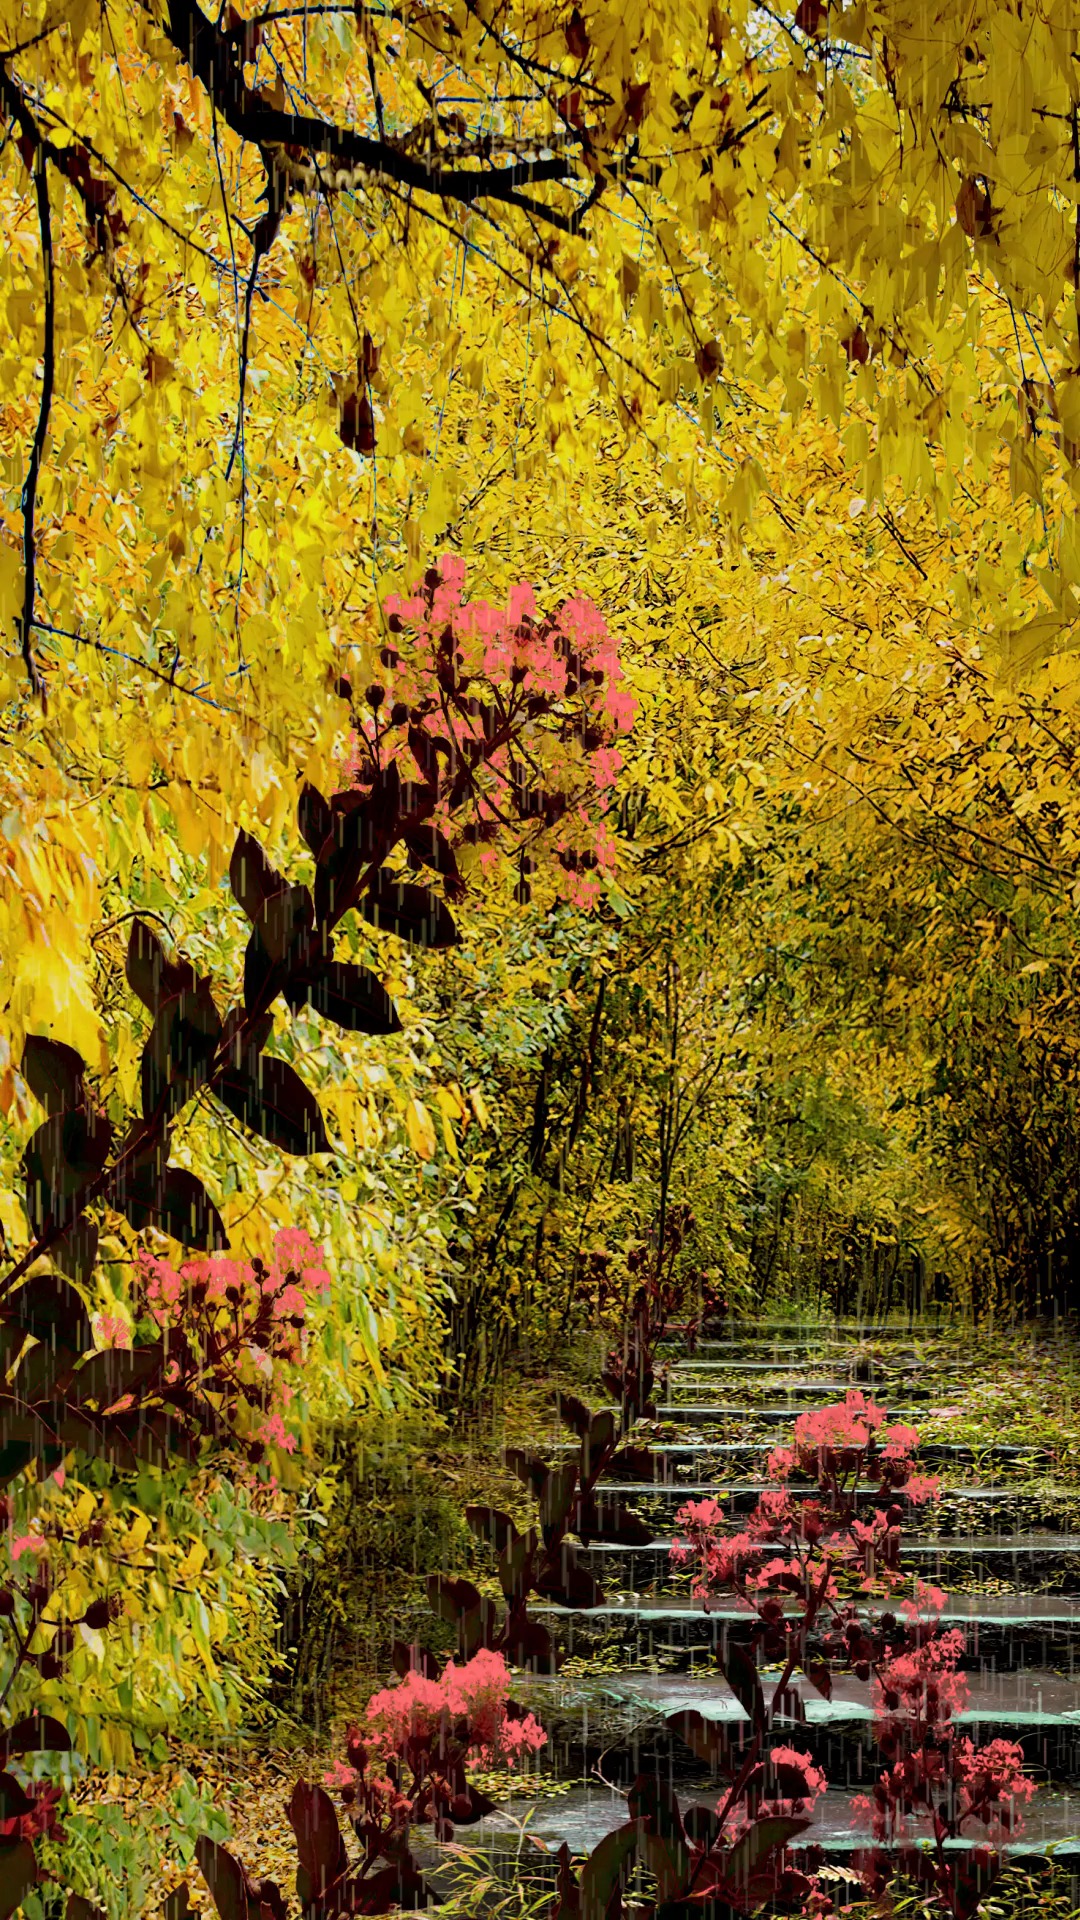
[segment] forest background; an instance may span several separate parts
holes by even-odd
[[[291,1404],[289,1446],[246,1475],[220,1460],[122,1472],[74,1460],[61,1490],[32,1465],[9,1480],[16,1532],[68,1500],[76,1580],[101,1561],[104,1515],[126,1622],[105,1640],[91,1628],[42,1696],[92,1762],[121,1769],[176,1730],[257,1723],[279,1660],[283,1592],[353,1500],[355,1473],[416,1451],[514,1369],[535,1372],[625,1296],[628,1253],[692,1208],[676,1261],[688,1298],[806,1300],[846,1311],[951,1304],[979,1314],[1069,1309],[1076,1295],[1077,822],[1080,389],[1080,48],[1067,6],[801,3],[796,13],[738,6],[322,7],[204,14],[188,3],[4,7],[0,614],[4,623],[0,1226],[13,1263],[32,1243],[19,1164],[42,1113],[23,1068],[28,1035],[78,1049],[115,1124],[134,1104],[148,1021],[124,978],[132,914],[228,987],[239,985],[246,926],[228,879],[237,832],[254,833],[280,871],[311,877],[296,821],[300,788],[341,786],[387,674],[385,604],[446,552],[465,560],[469,595],[501,605],[525,581],[543,608],[586,596],[614,635],[634,722],[619,738],[597,845],[519,825],[460,854],[459,944],[431,952],[350,916],[343,951],[378,968],[403,1031],[369,1038],[276,1006],[273,1045],[319,1099],[331,1148],[307,1157],[246,1136],[213,1101],[194,1102],[175,1130],[172,1157],[206,1184],[236,1258],[270,1257],[278,1230],[301,1227],[322,1247],[331,1290],[309,1316],[303,1391]],[[91,1312],[129,1322],[135,1247],[179,1259],[168,1233],[110,1215],[81,1287]]]

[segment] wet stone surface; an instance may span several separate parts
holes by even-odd
[[[666,1719],[689,1710],[728,1724],[734,1738],[749,1722],[716,1666],[716,1656],[747,1612],[728,1598],[705,1610],[690,1600],[688,1578],[669,1562],[676,1512],[687,1499],[716,1498],[735,1529],[763,1491],[765,1458],[803,1408],[825,1404],[858,1385],[917,1427],[921,1408],[941,1404],[940,1381],[964,1370],[964,1342],[959,1330],[908,1325],[871,1328],[778,1320],[699,1342],[692,1355],[673,1341],[662,1421],[636,1437],[652,1449],[654,1484],[611,1478],[609,1489],[650,1523],[652,1544],[634,1548],[594,1545],[582,1554],[605,1589],[605,1606],[580,1612],[536,1605],[569,1659],[557,1676],[524,1680],[514,1692],[543,1719],[550,1739],[541,1762],[549,1787],[539,1799],[516,1798],[467,1833],[468,1848],[486,1854],[497,1877],[547,1883],[554,1875],[553,1851],[565,1840],[575,1854],[589,1851],[627,1816],[624,1789],[640,1770],[658,1768],[687,1799],[714,1806],[719,1792]],[[942,1441],[919,1451],[945,1482],[942,1500],[914,1512],[904,1532],[905,1564],[947,1591],[942,1623],[963,1628],[968,1695],[958,1720],[973,1739],[1018,1739],[1041,1786],[1009,1851],[1029,1856],[1051,1847],[1080,1874],[1080,1533],[1065,1532],[1059,1514],[1073,1495],[1038,1448],[998,1445],[977,1449]],[[825,1766],[830,1782],[807,1838],[841,1864],[866,1839],[853,1800],[871,1785],[883,1763],[873,1740],[871,1686],[839,1675],[828,1702],[801,1682],[802,1713],[787,1737]],[[814,1484],[790,1486],[794,1497],[816,1497]]]

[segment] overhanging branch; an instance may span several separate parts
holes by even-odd
[[[164,29],[173,47],[210,94],[222,119],[238,137],[262,148],[280,148],[288,158],[317,155],[333,169],[369,175],[467,206],[485,198],[514,203],[521,190],[545,182],[565,182],[577,177],[575,157],[566,151],[537,161],[516,159],[504,166],[469,168],[460,163],[469,155],[454,152],[417,156],[389,142],[315,116],[295,114],[273,105],[248,85],[242,74],[243,48],[238,38],[220,31],[193,0],[168,0]],[[534,203],[529,210],[559,226],[564,223],[550,210]]]

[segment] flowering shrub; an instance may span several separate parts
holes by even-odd
[[[590,906],[600,894],[598,874],[614,866],[614,843],[604,817],[622,761],[617,739],[633,725],[635,706],[626,686],[616,644],[595,604],[581,597],[568,598],[553,616],[539,614],[532,587],[523,582],[511,588],[505,608],[464,599],[465,566],[459,557],[445,554],[410,595],[390,594],[382,606],[388,635],[379,655],[379,675],[354,711],[355,734],[346,773],[365,785],[395,766],[404,780],[420,780],[432,798],[424,817],[443,845],[434,864],[420,843],[406,848],[456,882],[455,846],[479,845],[482,866],[496,862],[494,843],[512,819],[528,828],[519,850],[521,886],[525,891],[536,841],[546,832],[553,841],[563,892],[580,905]]]
[[[405,1673],[398,1685],[379,1690],[367,1704],[364,1727],[350,1731],[345,1757],[324,1775],[323,1786],[297,1783],[288,1809],[298,1848],[297,1892],[306,1913],[379,1915],[397,1906],[423,1906],[429,1895],[409,1845],[411,1829],[430,1821],[439,1840],[451,1840],[456,1824],[476,1822],[495,1806],[468,1778],[470,1769],[497,1759],[515,1761],[545,1745],[546,1736],[531,1714],[522,1714],[509,1699],[509,1674],[503,1657],[485,1648],[459,1667],[452,1660],[439,1676],[429,1656]],[[251,1910],[266,1920],[284,1920],[284,1902],[272,1881],[252,1882],[222,1846],[200,1849],[200,1862],[220,1913],[228,1919]],[[359,1860],[351,1860],[328,1788],[336,1792],[360,1848]],[[247,1906],[236,1905],[236,1888],[243,1887]]]
[[[249,1263],[221,1256],[198,1257],[178,1267],[141,1249],[137,1256],[134,1307],[141,1318],[144,1314],[163,1337],[164,1357],[160,1391],[164,1402],[188,1410],[199,1397],[209,1397],[215,1408],[229,1407],[253,1460],[260,1460],[268,1444],[292,1452],[296,1443],[284,1420],[295,1391],[282,1371],[302,1359],[305,1320],[312,1302],[326,1297],[331,1282],[321,1252],[303,1229],[289,1228],[278,1231],[269,1265],[257,1258]],[[93,1327],[99,1349],[129,1349],[132,1337],[126,1322],[118,1315],[98,1315]]]
[[[684,1537],[673,1548],[674,1563],[693,1569],[692,1592],[707,1607],[720,1592],[738,1594],[754,1617],[749,1646],[727,1651],[724,1673],[752,1722],[744,1757],[726,1752],[695,1715],[676,1716],[675,1729],[730,1775],[732,1785],[717,1811],[717,1873],[731,1832],[750,1832],[766,1815],[800,1819],[825,1781],[802,1754],[763,1745],[776,1718],[803,1712],[792,1678],[799,1672],[828,1699],[837,1668],[874,1683],[875,1735],[888,1767],[856,1807],[879,1844],[858,1856],[868,1890],[882,1892],[897,1863],[921,1878],[955,1920],[971,1920],[1001,1865],[989,1845],[977,1848],[966,1858],[944,1853],[945,1842],[982,1826],[989,1840],[1016,1829],[1020,1809],[1034,1793],[1018,1744],[1000,1739],[979,1747],[957,1733],[953,1718],[967,1699],[967,1682],[958,1670],[965,1646],[963,1633],[939,1627],[945,1594],[916,1580],[911,1596],[901,1601],[900,1530],[906,1508],[940,1496],[939,1480],[917,1471],[918,1434],[855,1390],[842,1402],[798,1416],[791,1445],[774,1449],[769,1460],[769,1486],[740,1532],[727,1533],[723,1507],[714,1499],[686,1503],[676,1517]],[[912,1846],[912,1822],[929,1820],[936,1850],[930,1856]],[[796,1473],[815,1477],[821,1498],[796,1500],[789,1485]],[[867,1614],[864,1597],[878,1591],[897,1599],[897,1611]],[[758,1660],[780,1663],[780,1676],[767,1700],[757,1668]],[[786,1868],[780,1844],[769,1856],[779,1892]],[[802,1911],[823,1912],[823,1894],[812,1888]],[[867,1507],[862,1495],[879,1496],[889,1504]],[[886,1843],[901,1848],[894,1859],[881,1851]],[[777,1783],[773,1798],[766,1798],[771,1771]]]
[[[868,1823],[877,1846],[858,1856],[867,1889],[881,1892],[893,1862],[881,1849],[887,1842],[898,1851],[900,1865],[935,1890],[942,1908],[958,1920],[969,1920],[1000,1870],[1003,1861],[989,1844],[1022,1830],[1022,1810],[1036,1792],[1035,1782],[1024,1775],[1024,1753],[1019,1743],[997,1738],[978,1747],[958,1731],[954,1718],[968,1701],[968,1681],[957,1668],[966,1644],[960,1629],[941,1630],[937,1619],[946,1597],[939,1590],[920,1585],[916,1600],[908,1603],[909,1645],[875,1667],[875,1733],[882,1755],[889,1763],[870,1793],[856,1798],[857,1814]],[[945,1852],[945,1842],[964,1837],[977,1839],[968,1860]],[[919,1830],[928,1823],[934,1844],[932,1855],[911,1845]]]
[[[914,1458],[918,1445],[918,1431],[901,1423],[886,1425],[887,1413],[856,1388],[847,1392],[845,1400],[799,1416],[795,1423],[793,1445],[772,1450],[767,1469],[770,1478],[786,1482],[794,1472],[813,1475],[838,1512],[845,1513],[862,1481],[876,1486],[882,1494],[902,1492],[917,1505],[940,1495],[940,1479],[916,1473]]]

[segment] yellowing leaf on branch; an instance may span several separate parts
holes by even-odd
[[[433,1119],[427,1107],[414,1095],[405,1108],[405,1122],[409,1141],[415,1153],[425,1161],[430,1161],[436,1153],[436,1133]]]

